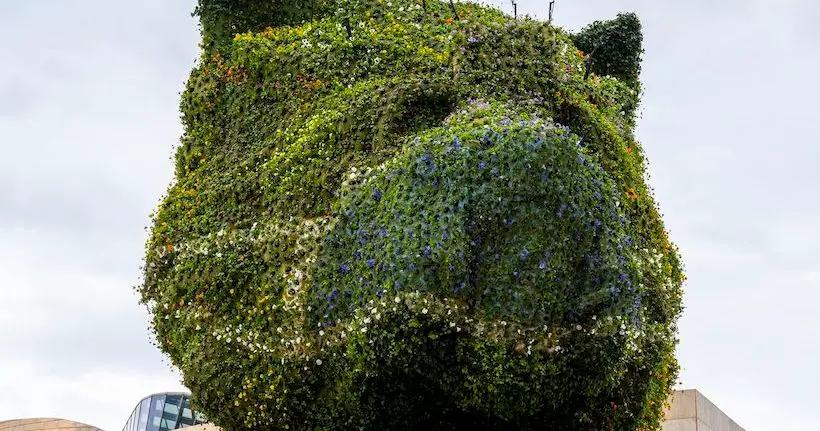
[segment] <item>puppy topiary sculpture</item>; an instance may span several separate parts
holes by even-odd
[[[139,293],[152,312],[157,342],[182,373],[200,411],[225,430],[507,430],[658,430],[664,404],[677,373],[674,351],[683,277],[678,253],[668,239],[645,179],[645,158],[633,135],[639,91],[640,25],[633,14],[595,25],[575,35],[532,19],[516,20],[486,6],[425,0],[242,0],[200,0],[197,10],[203,29],[203,56],[189,80],[181,102],[185,131],[176,156],[176,179],[156,212]],[[594,54],[590,57],[577,49],[574,40]]]

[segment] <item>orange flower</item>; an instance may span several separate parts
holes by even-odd
[[[446,21],[447,24],[449,25],[453,24],[454,21],[452,17],[449,17]]]
[[[627,146],[626,148],[626,152],[629,154],[632,154],[633,152],[633,148],[631,146]]]
[[[627,195],[630,199],[634,200],[637,199],[638,195],[637,194],[633,188],[629,188],[631,189],[627,190]]]

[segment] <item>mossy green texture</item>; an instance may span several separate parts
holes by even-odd
[[[639,93],[640,25],[633,15],[620,15],[616,24],[598,23],[576,35],[531,19],[516,20],[484,5],[456,3],[457,18],[448,3],[397,0],[282,2],[200,0],[205,53],[189,79],[181,104],[185,132],[176,156],[176,178],[155,215],[140,294],[151,310],[158,344],[181,371],[199,409],[225,430],[444,429],[658,430],[664,403],[678,372],[674,352],[683,278],[679,255],[667,236],[646,182],[644,154],[633,135]],[[633,60],[619,63],[587,61],[572,41],[606,40],[592,55],[604,60],[620,49]],[[625,43],[617,42],[626,28],[633,33]]]

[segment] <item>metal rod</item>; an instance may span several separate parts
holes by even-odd
[[[514,9],[514,19],[518,20],[517,19],[517,3],[513,0],[512,0],[512,4]]]
[[[552,22],[553,18],[553,15],[555,0],[551,0],[549,3],[549,8],[548,21],[551,22]]]
[[[454,2],[455,1],[451,0],[449,2],[453,13],[456,21],[460,19],[455,7]]]

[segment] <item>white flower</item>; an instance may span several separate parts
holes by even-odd
[[[317,359],[316,361],[316,365],[322,365],[322,361],[321,359]]]
[[[428,309],[427,308],[423,308],[422,311],[423,314],[427,314],[428,313]]]

